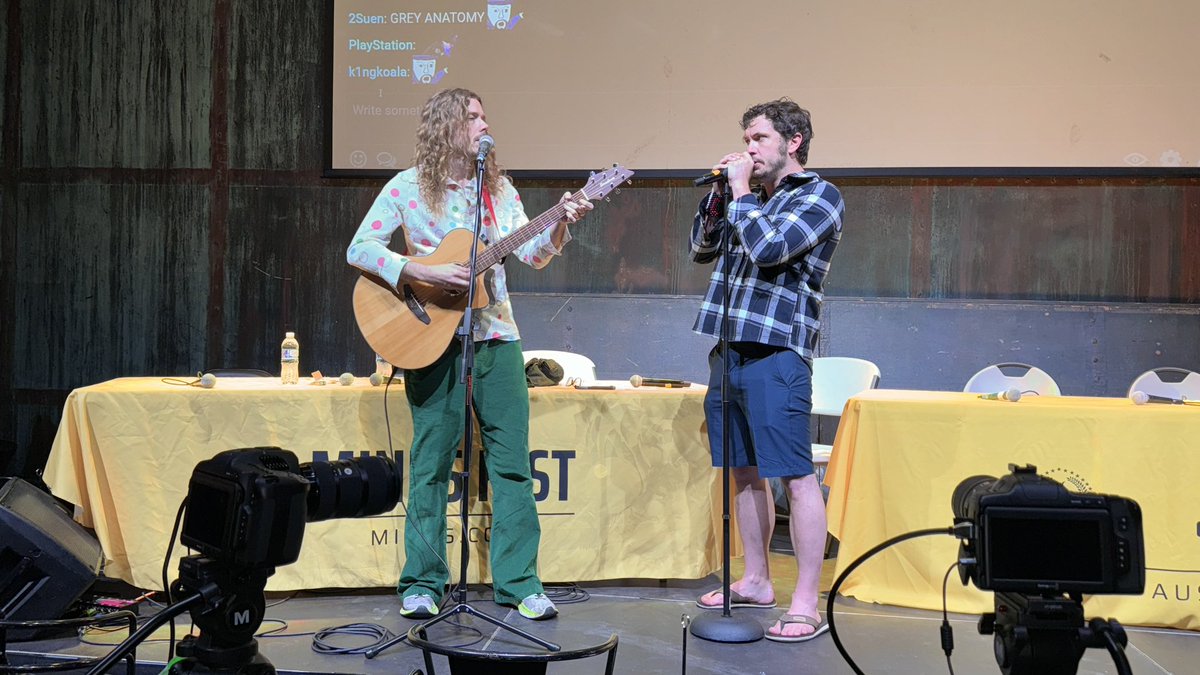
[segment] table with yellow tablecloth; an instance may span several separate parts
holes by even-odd
[[[277,378],[223,378],[211,389],[173,385],[156,378],[123,378],[75,390],[69,395],[44,477],[56,495],[77,506],[77,519],[94,528],[106,555],[106,573],[144,588],[157,588],[174,517],[196,463],[222,450],[271,445],[294,451],[302,463],[389,450],[383,389],[360,380],[352,385],[280,385]],[[712,467],[703,426],[703,386],[685,389],[629,388],[627,384],[612,391],[577,390],[564,387],[532,388],[530,444],[535,496],[542,526],[540,575],[546,582],[630,578],[700,578],[720,568],[720,472]],[[394,585],[403,560],[403,508],[398,508],[386,516],[308,523],[299,561],[279,569],[267,585],[270,590]],[[491,508],[472,485],[470,516],[471,581],[489,579],[486,545]],[[404,468],[413,430],[402,386],[392,385],[386,399],[393,445]],[[459,555],[458,491],[452,490],[447,531],[450,568],[457,575]]]
[[[1084,598],[1086,616],[1115,617],[1124,623],[1200,629],[1200,502],[1192,483],[1200,473],[1200,405],[1134,405],[1129,399],[1024,396],[1017,402],[983,400],[969,393],[875,390],[851,398],[841,419],[825,482],[830,490],[828,504],[829,530],[840,540],[837,575],[866,550],[896,535],[924,528],[949,527],[954,522],[950,496],[961,481],[973,475],[1004,476],[1010,463],[1037,465],[1039,474],[1059,481],[1074,491],[1116,495],[1137,501],[1143,511],[1147,575],[1143,595],[1097,595]],[[855,570],[840,592],[864,601],[940,610],[942,577],[957,557],[958,540],[944,536],[911,540],[891,548]],[[949,606],[952,611],[979,613],[993,610],[992,594],[961,584],[954,573],[949,584]]]

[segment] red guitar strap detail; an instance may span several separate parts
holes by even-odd
[[[492,200],[490,194],[490,190],[483,190],[483,199],[486,206],[491,217],[491,221],[494,232],[499,233],[499,225],[495,213]]]

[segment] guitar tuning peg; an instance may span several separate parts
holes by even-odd
[[[620,194],[621,192],[621,188],[615,188],[614,191],[615,194]]]
[[[605,197],[604,201],[607,203],[611,203],[611,198],[609,197]]]

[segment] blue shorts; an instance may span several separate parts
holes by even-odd
[[[810,425],[812,398],[812,367],[793,350],[754,343],[730,343],[729,413],[731,467],[757,466],[760,477],[802,477],[813,473]],[[709,354],[710,379],[705,401],[705,409],[709,440],[714,466],[723,466],[721,392],[722,356],[719,346]]]

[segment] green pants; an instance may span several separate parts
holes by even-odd
[[[528,443],[529,401],[520,342],[491,340],[476,343],[473,371],[473,409],[479,425],[492,497],[490,556],[495,602],[514,606],[527,596],[544,590],[536,575],[540,528],[533,494]],[[466,388],[459,382],[461,346],[457,339],[439,360],[424,369],[405,371],[405,388],[413,419],[414,436],[409,455],[409,489],[405,535],[406,558],[397,591],[403,597],[424,593],[439,599],[450,576],[446,564],[446,512],[453,461],[462,442]],[[473,464],[470,491],[476,489],[480,467]],[[458,572],[458,559],[449,562]]]

